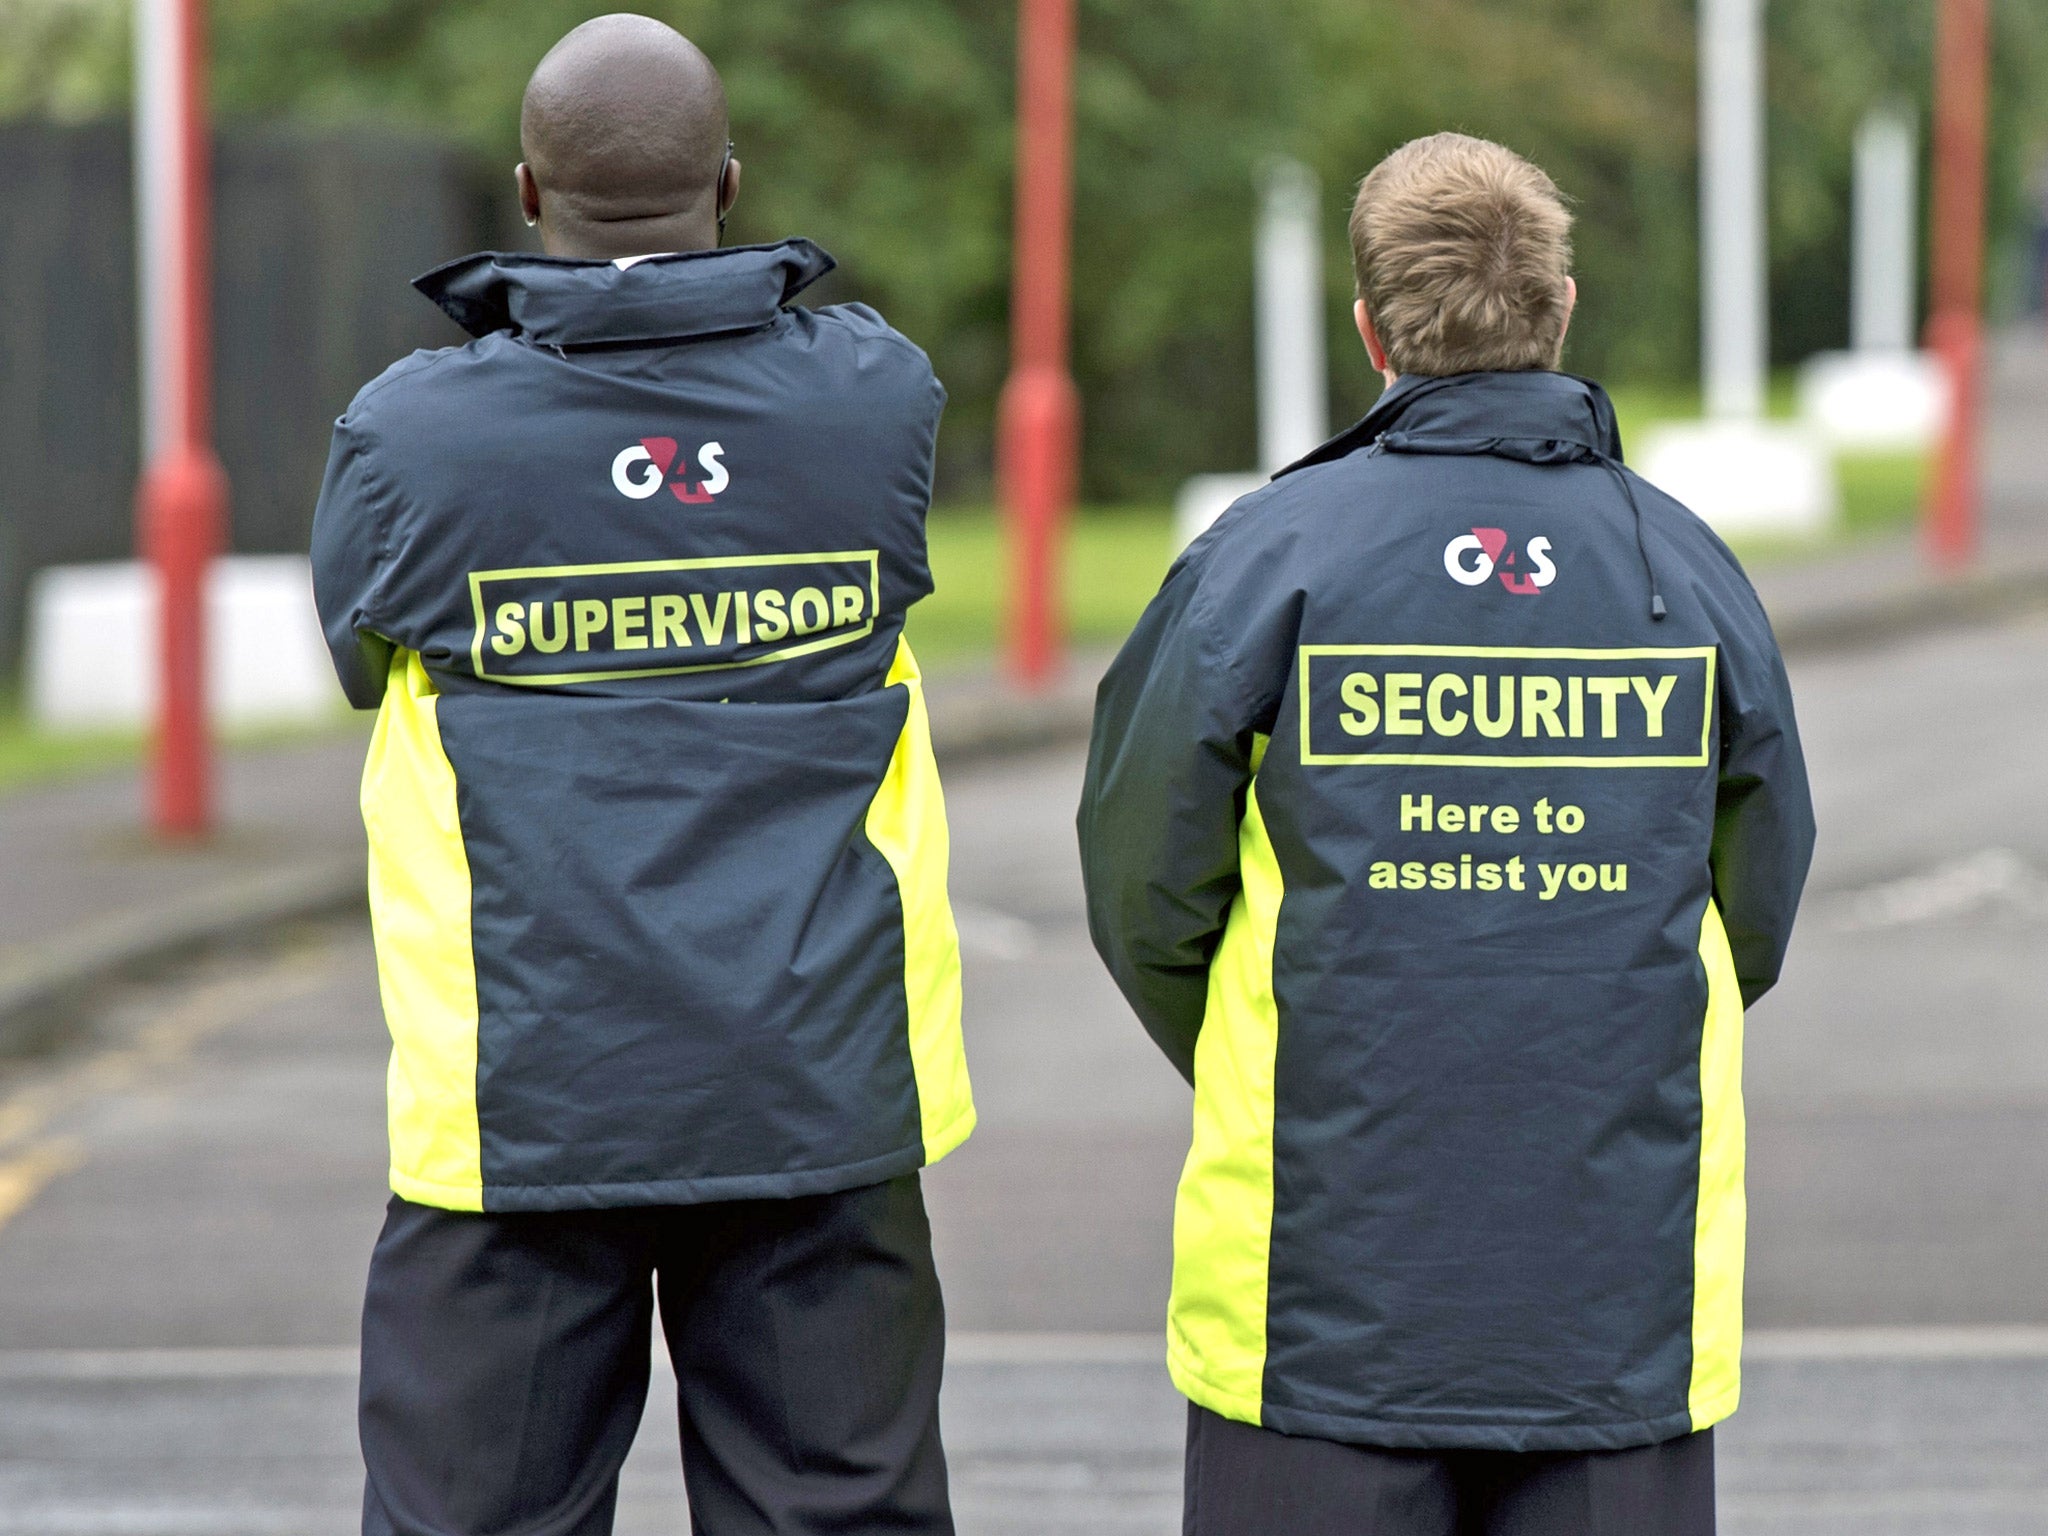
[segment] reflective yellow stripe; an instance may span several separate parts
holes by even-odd
[[[1255,776],[1240,829],[1240,893],[1234,901],[1211,969],[1204,1023],[1196,1045],[1193,1141],[1177,1195],[1168,1352],[1171,1376],[1186,1397],[1222,1416],[1250,1423],[1260,1422],[1266,1349],[1269,1256],[1273,1215],[1274,1077],[1279,1023],[1273,990],[1273,955],[1284,882],[1262,818]],[[1267,743],[1261,737],[1253,754],[1255,775]]]
[[[947,893],[949,839],[943,796],[934,758],[920,672],[907,642],[902,640],[886,683],[908,689],[909,709],[887,772],[865,819],[868,839],[890,864],[896,878],[903,915],[909,1042],[918,1094],[926,1162],[936,1162],[966,1140],[976,1122],[961,1030],[961,967],[957,932]]]
[[[1699,951],[1709,984],[1700,1060],[1702,1119],[1694,1271],[1693,1358],[1688,1408],[1695,1432],[1732,1415],[1739,1399],[1746,1205],[1744,1185],[1745,1125],[1741,1081],[1744,1009],[1730,948],[1718,907],[1710,899],[1702,923]]]
[[[387,1080],[392,1189],[406,1200],[459,1211],[483,1208],[476,1089],[479,1014],[472,941],[471,878],[457,808],[456,778],[439,736],[436,690],[417,654],[400,649],[396,655],[363,775],[361,802],[369,843],[369,892],[384,1009],[394,1045]]]

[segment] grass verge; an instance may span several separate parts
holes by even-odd
[[[143,731],[109,730],[58,732],[38,727],[13,700],[0,701],[0,795],[45,782],[137,764],[146,756],[149,737]],[[237,726],[222,733],[221,744],[232,751],[285,746],[348,734],[367,735],[368,717],[338,707],[332,716],[296,723]]]
[[[0,794],[33,783],[133,762],[141,755],[145,737],[135,732],[54,733],[39,729],[10,701],[0,702]]]

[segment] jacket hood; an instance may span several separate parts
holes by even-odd
[[[651,256],[628,264],[519,253],[479,253],[443,265],[415,280],[414,285],[474,337],[509,329],[545,345],[560,346],[669,340],[752,329],[768,324],[782,307],[837,264],[830,255],[806,239],[793,239],[774,244]]]
[[[1342,458],[1362,447],[1375,445],[1388,452],[1489,455],[1536,463],[1556,463],[1602,459],[1619,463],[1623,453],[1612,403],[1603,389],[1591,380],[1557,371],[1471,373],[1441,377],[1409,376],[1398,379],[1363,420],[1283,470],[1278,475]]]

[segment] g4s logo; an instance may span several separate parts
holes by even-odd
[[[1478,587],[1497,574],[1506,591],[1520,595],[1537,595],[1555,580],[1558,569],[1549,557],[1552,541],[1542,536],[1531,539],[1526,546],[1527,565],[1522,565],[1516,553],[1507,550],[1507,533],[1498,528],[1475,528],[1471,533],[1453,538],[1444,550],[1444,569],[1456,582],[1469,587]]]
[[[612,464],[612,482],[619,493],[633,500],[645,500],[656,496],[665,482],[678,500],[687,504],[703,504],[711,501],[731,484],[731,475],[722,462],[723,448],[718,442],[707,443],[696,453],[696,463],[702,477],[693,479],[687,459],[678,467],[678,443],[674,438],[650,437],[618,453]],[[673,481],[667,480],[672,466],[681,469]]]

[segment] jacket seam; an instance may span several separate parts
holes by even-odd
[[[1652,1432],[1656,1426],[1692,1418],[1688,1409],[1652,1418],[1572,1422],[1568,1424],[1527,1424],[1376,1417],[1277,1404],[1266,1398],[1255,1402],[1214,1382],[1198,1364],[1192,1350],[1177,1336],[1169,1335],[1168,1359],[1175,1375],[1189,1380],[1226,1409],[1251,1409],[1259,1416],[1239,1421],[1266,1424],[1276,1415],[1321,1423],[1354,1426],[1362,1436],[1376,1431],[1387,1435],[1447,1437],[1441,1443],[1449,1449],[1453,1437],[1489,1436],[1582,1437],[1612,1438]],[[1695,1428],[1705,1428],[1730,1416],[1739,1392],[1732,1390],[1704,1409]]]
[[[1454,1422],[1377,1418],[1296,1409],[1268,1403],[1266,1407],[1266,1426],[1283,1432],[1393,1448],[1452,1449],[1510,1449],[1525,1452],[1615,1450],[1660,1443],[1696,1432],[1691,1416],[1684,1408],[1658,1418],[1593,1422],[1526,1424],[1495,1420]]]
[[[848,1181],[839,1188],[854,1188],[928,1165],[921,1134],[917,1140],[878,1156],[820,1167],[757,1172],[718,1173],[678,1178],[653,1178],[592,1183],[509,1183],[485,1177],[480,1186],[487,1209],[495,1196],[541,1195],[605,1197],[631,1191],[667,1191],[682,1186],[712,1191],[679,1200],[669,1197],[623,1201],[622,1205],[701,1203],[737,1197],[719,1193],[717,1187],[736,1184],[802,1183],[807,1193],[822,1193],[842,1179]],[[392,1183],[402,1182],[411,1190],[474,1202],[480,1187],[450,1185],[416,1177],[402,1169],[392,1169]],[[971,1109],[956,1118],[946,1129],[950,1132],[972,1115]],[[582,1209],[584,1205],[572,1201],[562,1209]],[[395,1190],[410,1200],[414,1196]]]
[[[374,436],[354,410],[337,424],[337,433],[346,433],[351,440],[351,450],[360,467],[366,501],[376,539],[375,564],[370,583],[364,594],[360,626],[396,644],[383,619],[383,598],[395,558],[395,532],[389,502],[393,495],[373,452]]]
[[[1195,586],[1188,605],[1189,620],[1194,624],[1203,654],[1215,663],[1229,684],[1230,693],[1225,721],[1233,732],[1248,728],[1250,720],[1257,715],[1253,691],[1246,686],[1235,659],[1223,640],[1219,629],[1213,621],[1213,605],[1204,579],[1208,562],[1206,557],[1200,566],[1194,568]]]
[[[580,1184],[542,1183],[514,1184],[486,1179],[484,1186],[487,1191],[502,1193],[586,1190],[594,1192],[695,1184],[711,1185],[747,1181],[800,1180],[830,1177],[884,1163],[913,1153],[922,1154],[922,1139],[879,1156],[818,1168],[803,1168],[760,1173],[749,1172],[708,1174],[696,1177],[628,1180]]]
[[[880,327],[870,330],[849,323],[849,317],[842,313],[834,313],[852,307],[835,305],[822,309],[811,309],[808,313],[820,318],[829,317],[847,329],[857,349],[875,343],[882,343],[903,351],[937,382],[935,372],[928,353],[888,323],[886,317],[869,307]]]
[[[438,349],[423,354],[417,353],[393,365],[377,378],[364,385],[358,392],[345,416],[344,421],[356,416],[369,401],[396,383],[415,378],[457,357],[471,352],[473,343]]]

